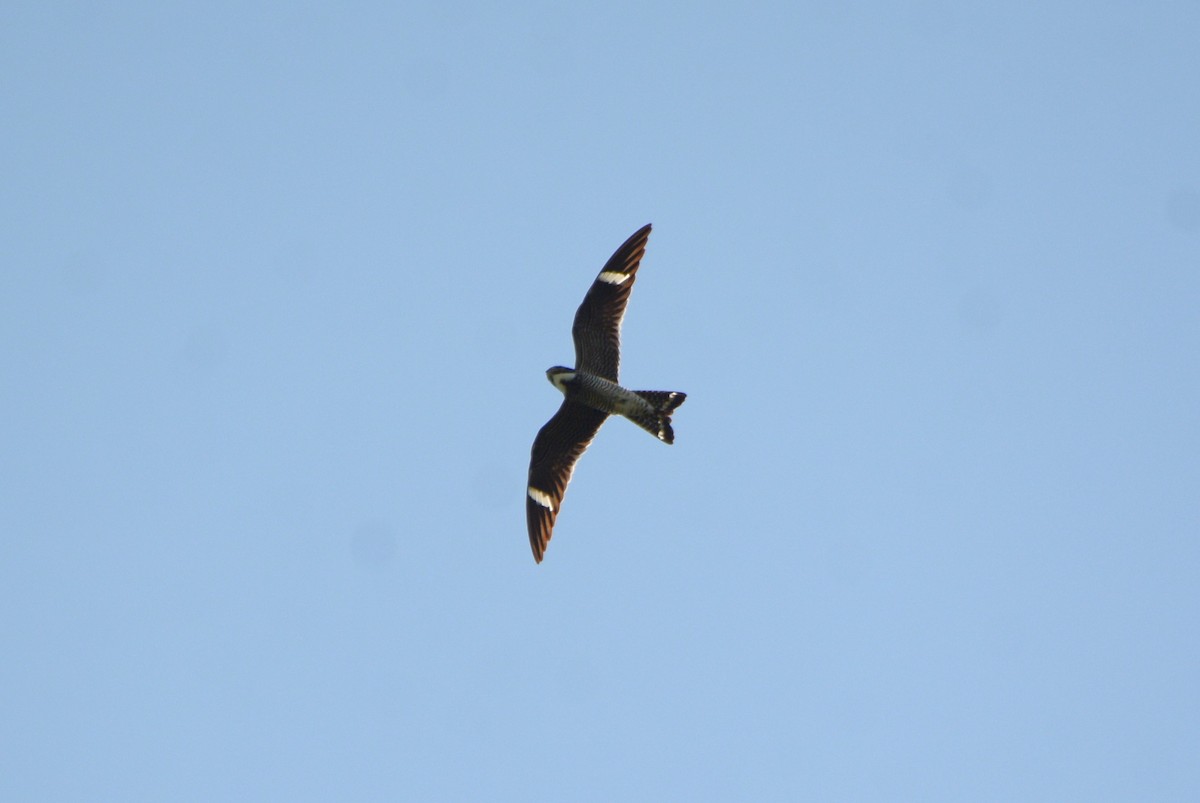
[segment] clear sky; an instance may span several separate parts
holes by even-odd
[[[1193,3],[1061,3],[64,3],[6,0],[0,9],[0,792],[5,801],[649,800],[1195,801],[1200,777],[1200,7]],[[687,391],[670,448],[623,420],[609,421],[578,467],[545,562],[535,566],[525,533],[524,491],[531,438],[561,402],[543,370],[573,361],[569,324],[607,255],[645,222],[655,226],[624,326],[623,380],[629,387]]]

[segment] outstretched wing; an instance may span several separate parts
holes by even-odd
[[[613,254],[595,279],[575,317],[572,330],[576,353],[576,368],[616,382],[618,378],[620,347],[620,327],[639,265],[645,251],[651,225],[647,224],[632,235]]]
[[[576,462],[585,450],[606,418],[607,414],[568,399],[564,401],[557,412],[539,431],[532,448],[526,501],[528,532],[535,560],[540,563],[551,538],[553,526]]]

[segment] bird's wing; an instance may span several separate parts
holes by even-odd
[[[614,253],[597,276],[575,316],[572,330],[576,353],[576,368],[616,382],[618,378],[620,347],[620,327],[639,265],[645,251],[651,225],[647,224],[632,235]]]
[[[538,433],[532,447],[526,500],[528,531],[535,560],[540,563],[551,538],[553,526],[576,462],[585,451],[608,414],[567,399]]]

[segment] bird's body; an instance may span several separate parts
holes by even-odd
[[[670,410],[682,403],[685,394],[674,392],[650,391],[632,391],[602,377],[561,367],[555,367],[546,371],[550,380],[567,398],[608,414],[623,416],[665,442],[673,443],[673,431],[670,426],[669,416],[662,416],[664,404],[678,399],[678,403],[670,406]]]
[[[576,349],[576,369],[555,366],[546,372],[548,379],[566,396],[560,409],[539,432],[532,447],[526,505],[529,536],[535,559],[540,563],[552,534],[553,525],[575,465],[608,415],[622,415],[669,445],[674,439],[670,414],[686,399],[686,393],[671,391],[631,391],[618,384],[621,322],[651,228],[648,224],[629,238],[612,256],[598,275],[576,314],[572,331]]]

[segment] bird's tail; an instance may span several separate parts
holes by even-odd
[[[658,391],[632,391],[638,396],[650,404],[651,409],[629,416],[634,423],[653,434],[660,440],[668,444],[673,443],[674,435],[671,423],[671,413],[686,400],[686,394],[682,392]]]

